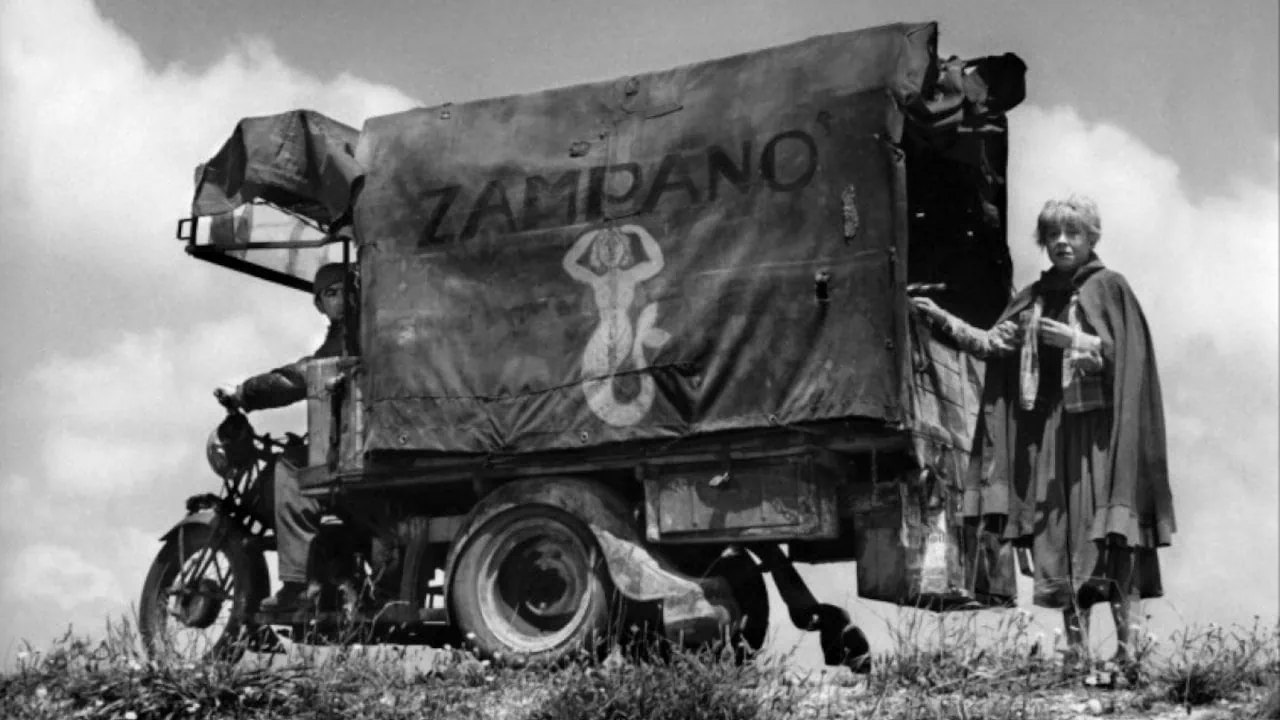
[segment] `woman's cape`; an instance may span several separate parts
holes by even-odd
[[[1102,540],[1111,534],[1123,536],[1130,546],[1167,547],[1176,528],[1169,481],[1161,389],[1148,326],[1138,302],[1123,276],[1102,266],[1096,259],[1072,278],[1079,289],[1080,309],[1085,321],[1112,351],[1109,358],[1111,405],[1113,420],[1106,472],[1109,479],[1108,499],[1100,505],[1092,525],[1091,539]],[[1035,527],[1036,499],[1034,480],[1029,473],[1013,472],[1020,412],[1017,353],[988,360],[980,415],[965,490],[962,516],[980,518],[1003,526],[1003,536],[1021,544],[1029,543]],[[1013,318],[1032,304],[1040,282],[1036,282],[1016,295],[997,322]]]

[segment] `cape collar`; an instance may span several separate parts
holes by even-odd
[[[1050,268],[1042,273],[1037,283],[1042,291],[1064,291],[1074,289],[1078,290],[1088,278],[1105,267],[1098,255],[1094,253],[1086,263],[1069,274],[1060,271],[1055,268]]]

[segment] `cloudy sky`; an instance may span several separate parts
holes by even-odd
[[[1163,557],[1167,597],[1148,606],[1163,629],[1185,622],[1249,622],[1256,613],[1274,622],[1280,602],[1278,543],[1277,242],[1277,6],[1274,0],[961,3],[833,0],[662,0],[610,4],[577,0],[385,2],[198,0],[0,0],[0,225],[5,256],[0,265],[0,326],[8,340],[0,357],[0,654],[11,655],[21,637],[41,646],[69,625],[89,634],[134,603],[160,534],[180,517],[185,496],[215,488],[202,456],[204,437],[221,416],[208,391],[311,350],[325,329],[304,296],[186,259],[172,232],[189,206],[193,165],[212,155],[240,117],[308,106],[357,126],[367,117],[423,104],[461,101],[659,69],[825,33],[901,20],[939,20],[943,53],[969,56],[1014,50],[1029,63],[1027,102],[1012,114],[1011,239],[1020,285],[1045,266],[1029,239],[1038,206],[1050,195],[1079,190],[1097,197],[1104,217],[1103,258],[1129,277],[1149,315],[1163,377],[1179,535]],[[852,578],[825,572],[816,589],[866,617],[894,614],[852,597]],[[297,428],[302,414],[289,409],[261,416],[261,429]]]

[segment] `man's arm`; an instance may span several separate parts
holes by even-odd
[[[237,389],[235,396],[237,402],[245,412],[283,407],[305,399],[307,390],[304,364],[313,359],[340,356],[342,351],[343,327],[341,323],[332,323],[321,346],[311,355],[301,358],[295,362],[245,380]]]
[[[237,389],[236,397],[241,408],[247,412],[286,406],[302,400],[306,397],[306,383],[301,364],[310,358],[303,358],[296,362],[247,379]]]

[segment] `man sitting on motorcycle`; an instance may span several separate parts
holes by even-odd
[[[279,577],[283,585],[276,595],[263,601],[261,609],[268,612],[293,611],[315,603],[321,590],[320,583],[307,572],[311,548],[320,524],[321,508],[317,500],[303,495],[299,486],[297,469],[285,460],[277,463],[274,482],[274,528],[277,546]],[[245,412],[282,407],[304,399],[308,395],[303,364],[309,360],[341,356],[343,351],[346,303],[344,296],[344,266],[338,262],[321,266],[315,274],[313,285],[315,306],[330,322],[324,341],[314,353],[295,362],[247,379],[235,388],[221,390],[227,400]]]

